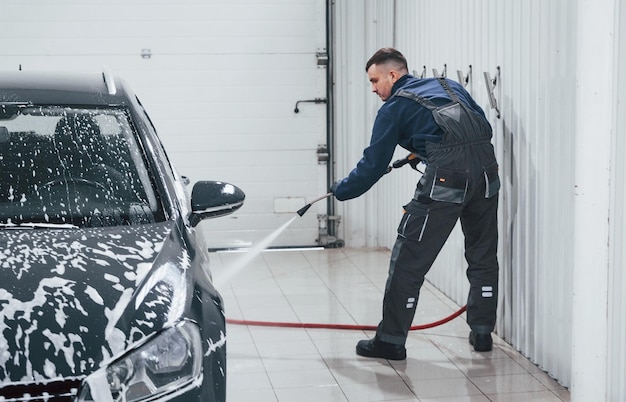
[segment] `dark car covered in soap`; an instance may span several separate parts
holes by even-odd
[[[212,284],[207,248],[198,225],[201,220],[233,213],[244,203],[244,192],[231,184],[212,181],[196,181],[188,198],[185,186],[187,181],[176,173],[141,103],[124,82],[107,73],[89,74],[34,73],[21,71],[0,73],[0,401],[225,401],[226,383],[226,336],[222,299]]]

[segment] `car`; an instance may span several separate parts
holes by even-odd
[[[246,195],[237,186],[219,181],[199,180],[187,194],[190,181],[176,172],[144,107],[125,81],[106,70],[98,73],[73,73],[17,71],[0,73],[0,401],[224,401],[226,396],[226,337],[223,301],[212,280],[209,265],[209,251],[199,222],[231,213],[242,207]]]

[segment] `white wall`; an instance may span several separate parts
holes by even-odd
[[[626,8],[617,2],[616,17],[616,66],[614,80],[616,86],[614,107],[612,111],[616,116],[611,145],[612,150],[611,159],[612,166],[611,179],[611,213],[609,219],[611,223],[610,240],[609,275],[608,279],[609,293],[608,306],[609,340],[607,370],[607,399],[611,401],[622,401],[626,400],[626,340],[626,259],[626,174],[626,134]]]
[[[623,57],[625,33],[616,29],[624,18],[617,1],[603,0],[599,2],[559,0],[544,1],[474,0],[461,2],[450,0],[372,0],[337,2],[337,40],[344,52],[336,56],[344,63],[337,70],[338,130],[337,177],[342,177],[354,166],[369,138],[372,122],[380,103],[369,91],[363,64],[378,47],[393,46],[405,53],[411,69],[421,73],[425,65],[428,77],[447,66],[447,76],[457,80],[457,70],[472,73],[468,89],[485,111],[492,125],[503,187],[500,196],[500,237],[501,293],[497,333],[563,384],[572,387],[572,400],[624,400],[626,330],[624,320],[626,280],[623,271],[626,257],[621,250],[624,246],[624,117],[623,97],[626,92]],[[339,204],[338,209],[344,218],[343,235],[348,246],[392,247],[402,205],[410,199],[418,178],[408,169],[389,174],[360,199]],[[468,290],[461,232],[456,229],[427,278],[462,305]],[[484,72],[494,78],[499,66],[501,71],[494,92],[501,116],[490,106]],[[592,354],[596,357],[584,363],[580,361]],[[609,16],[616,15],[616,24]]]
[[[0,70],[42,70],[101,71],[103,64],[127,80],[147,109],[171,158],[181,174],[189,177],[192,183],[202,179],[228,181],[241,187],[247,195],[245,205],[233,215],[201,224],[213,247],[249,246],[261,240],[295,215],[297,209],[327,190],[326,167],[317,163],[317,145],[326,143],[326,104],[300,104],[300,113],[294,113],[295,101],[326,97],[326,67],[317,64],[316,52],[324,52],[326,45],[326,25],[325,0],[30,0],[0,0]],[[310,212],[297,220],[273,243],[284,245],[314,245],[319,232],[316,212],[325,213],[325,203],[318,203]],[[276,207],[278,202],[289,205],[293,199],[301,205],[286,210]]]

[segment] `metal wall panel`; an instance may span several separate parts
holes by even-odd
[[[362,151],[369,141],[371,126],[380,103],[376,103],[376,96],[371,94],[364,68],[371,51],[379,43],[388,43],[393,39],[393,34],[389,27],[393,26],[393,14],[384,11],[382,2],[372,1],[340,1],[335,3],[335,64],[336,84],[335,91],[337,112],[335,118],[336,140],[334,158],[336,177],[343,178],[356,164],[362,155]],[[385,246],[384,240],[376,230],[387,225],[379,225],[379,220],[373,218],[380,203],[378,192],[370,192],[354,200],[337,203],[335,213],[343,218],[338,236],[343,239],[349,239],[350,245],[358,247],[366,246],[370,247]]]
[[[622,401],[626,400],[626,343],[626,285],[626,217],[626,157],[626,24],[626,7],[622,7],[616,12],[618,29],[615,36],[618,44],[616,62],[616,80],[617,86],[615,106],[616,125],[613,131],[612,152],[611,160],[614,164],[613,173],[611,177],[612,189],[610,222],[614,222],[611,228],[611,250],[609,276],[609,308],[608,312],[609,332],[609,360],[607,364],[608,370],[607,399],[611,401]]]
[[[574,159],[576,56],[576,4],[566,0],[543,1],[477,0],[461,2],[450,0],[378,0],[337,2],[337,39],[342,42],[345,53],[337,56],[351,61],[336,72],[338,97],[343,103],[356,102],[349,111],[339,107],[337,113],[343,122],[349,119],[354,123],[339,130],[345,134],[337,143],[337,176],[342,177],[354,166],[369,138],[372,122],[380,103],[375,96],[364,92],[369,87],[362,67],[368,57],[381,46],[395,46],[408,58],[410,70],[432,77],[436,71],[458,81],[457,69],[464,78],[469,74],[468,89],[485,111],[494,130],[494,143],[500,164],[502,187],[500,198],[500,242],[501,288],[497,333],[564,385],[570,383],[572,302],[573,230],[575,164],[579,162]],[[402,206],[410,199],[419,176],[406,169],[387,175],[369,192],[359,199],[340,204],[346,245],[392,247]],[[427,278],[460,304],[464,304],[467,293],[462,233],[456,228]],[[484,72],[496,80],[494,92],[500,115],[491,107]],[[360,35],[352,36],[356,24]]]

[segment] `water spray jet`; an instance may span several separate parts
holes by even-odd
[[[302,208],[297,211],[297,214],[301,217],[305,214],[312,205],[313,204],[326,198],[330,197],[334,193],[330,192],[314,200],[307,204]]]

